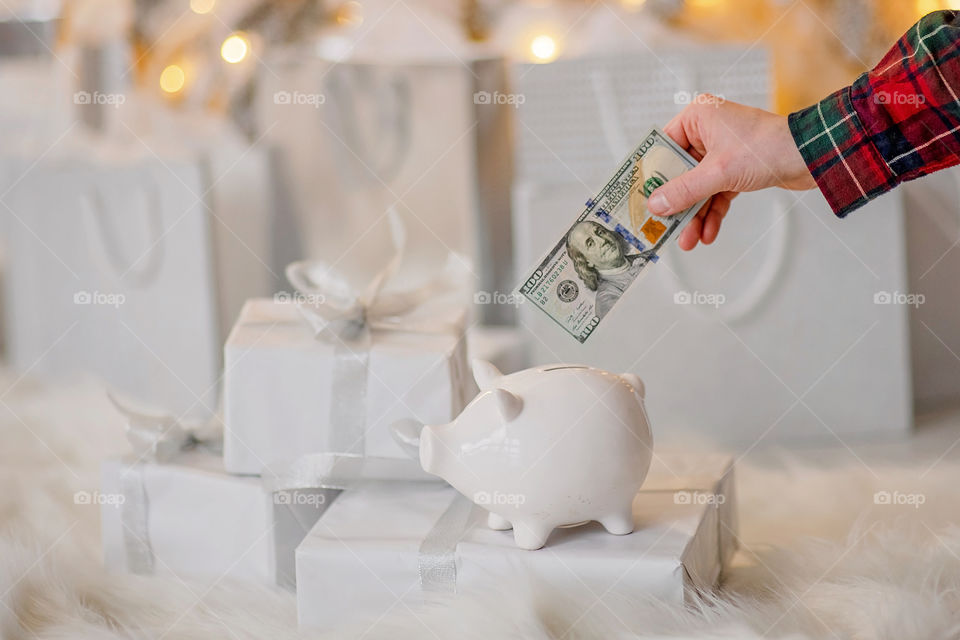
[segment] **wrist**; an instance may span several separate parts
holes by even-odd
[[[777,115],[775,125],[775,143],[771,148],[778,150],[778,177],[782,184],[776,185],[793,190],[806,190],[815,188],[817,185],[814,179],[790,129],[788,117]]]

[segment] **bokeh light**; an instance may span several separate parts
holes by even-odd
[[[161,89],[167,93],[176,93],[182,90],[185,84],[186,78],[185,72],[179,65],[171,64],[163,69],[159,81]]]
[[[228,63],[235,64],[240,62],[245,59],[250,49],[250,43],[245,34],[238,32],[226,38],[222,44],[221,49],[221,57]]]
[[[557,57],[558,51],[557,43],[553,37],[545,34],[542,34],[535,37],[531,42],[530,47],[530,51],[536,61],[543,62],[549,62],[553,60]]]

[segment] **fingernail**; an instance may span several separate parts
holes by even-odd
[[[648,210],[655,215],[663,215],[669,212],[670,206],[666,196],[656,190],[650,197],[648,201]]]

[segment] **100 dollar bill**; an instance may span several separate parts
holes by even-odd
[[[647,209],[647,200],[654,189],[694,167],[697,163],[690,155],[656,127],[624,161],[597,196],[587,201],[586,207],[574,223],[521,286],[519,292],[582,343],[586,341],[604,317],[650,262],[657,262],[659,252],[668,240],[680,231],[704,203],[699,203],[683,212],[667,218],[652,216]]]

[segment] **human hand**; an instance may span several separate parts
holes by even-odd
[[[683,231],[678,240],[681,249],[689,251],[699,243],[711,244],[716,238],[732,200],[738,193],[753,191],[775,186],[793,190],[806,190],[817,186],[809,172],[789,130],[786,118],[763,110],[703,95],[700,101],[688,106],[663,128],[666,133],[700,162],[698,166],[656,189],[651,195],[647,204],[650,213],[663,216],[679,213],[705,199],[709,199]]]

